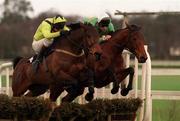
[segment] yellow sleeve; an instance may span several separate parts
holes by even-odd
[[[59,30],[58,32],[51,32],[51,25],[45,22],[43,22],[42,25],[41,31],[44,37],[48,39],[51,39],[59,36],[60,34]]]
[[[70,30],[67,26],[64,26],[63,30],[71,31]]]

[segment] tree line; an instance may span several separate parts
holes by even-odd
[[[32,49],[31,45],[33,38],[33,36],[37,28],[41,21],[48,17],[51,17],[59,13],[48,11],[41,13],[37,16],[33,17],[34,18],[29,17],[29,13],[33,12],[33,7],[32,9],[31,3],[26,0],[4,0],[4,1],[0,8],[2,12],[2,16],[0,19],[0,58],[4,58],[9,59],[13,58],[17,56],[32,56],[34,53]],[[175,15],[164,14],[160,15],[152,16],[147,15],[141,16],[129,16],[129,24],[136,24],[142,26],[142,32],[145,36],[146,44],[148,45],[150,54],[153,59],[180,59],[180,55],[172,55],[172,50],[180,51],[180,43],[179,39],[180,31],[180,25],[179,23],[180,19],[180,15]],[[83,16],[63,15],[67,18],[68,22],[73,22],[79,20],[83,18]],[[121,28],[122,24],[122,19],[118,19],[112,18],[112,21],[116,29]]]

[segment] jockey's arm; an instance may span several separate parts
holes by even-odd
[[[44,37],[48,39],[51,39],[59,36],[60,34],[59,30],[58,32],[51,32],[51,27],[48,23],[44,22],[41,24],[43,24],[42,27],[41,31],[42,31]]]
[[[108,31],[111,32],[115,32],[114,25],[111,23],[109,23],[108,27]]]
[[[69,28],[65,25],[63,29],[63,30],[68,31],[70,31],[70,28]]]

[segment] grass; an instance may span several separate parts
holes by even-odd
[[[152,84],[151,82],[152,86],[152,90],[167,90],[176,91],[180,91],[180,85],[179,87],[180,83],[180,75],[172,76],[166,76],[162,75],[164,76],[152,76]],[[140,90],[141,85],[141,81],[139,81],[138,86]],[[139,80],[141,80],[141,76],[139,76]]]
[[[153,100],[153,108],[152,121],[179,121],[180,119],[180,114],[179,116],[180,108],[180,101],[178,100]]]
[[[167,90],[176,91],[180,91],[180,85],[179,87],[180,83],[180,75],[178,76],[153,76],[152,79],[152,90]]]
[[[153,108],[152,121],[179,121],[180,119],[180,114],[179,116],[180,108],[180,100],[153,100]],[[180,91],[180,75],[174,76],[166,76],[162,75],[164,76],[152,76],[152,90],[167,90],[176,91]],[[140,87],[141,86],[140,80],[138,87]],[[139,81],[140,79],[141,81],[141,77],[139,77]]]

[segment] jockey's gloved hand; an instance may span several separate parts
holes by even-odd
[[[66,30],[62,30],[61,32],[60,30],[60,35],[63,36],[67,36],[69,33],[70,32]]]

